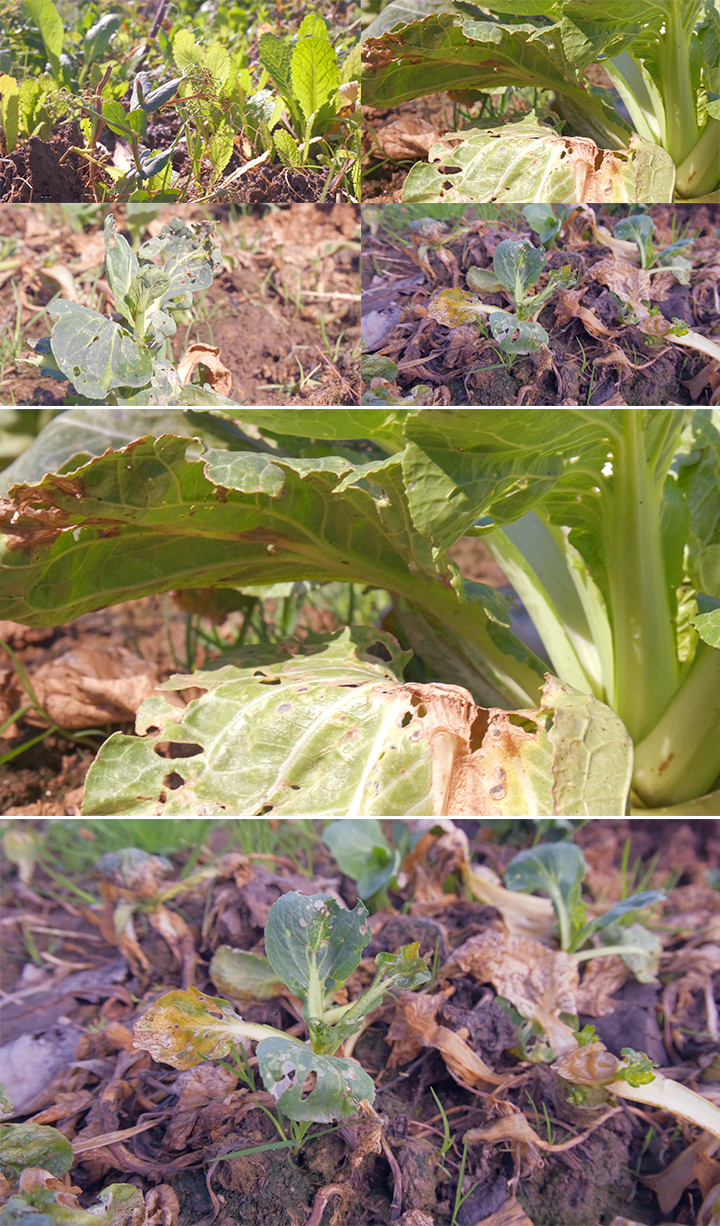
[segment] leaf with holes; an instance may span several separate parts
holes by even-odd
[[[262,1039],[257,1048],[258,1063],[264,1084],[276,1100],[281,1111],[290,1119],[327,1123],[355,1114],[363,1100],[373,1103],[376,1089],[372,1080],[356,1061],[328,1055],[319,1055],[287,1037],[273,1037]],[[316,1078],[313,1088],[304,1086],[311,1073]]]

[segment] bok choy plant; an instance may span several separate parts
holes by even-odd
[[[543,201],[656,201],[717,199],[720,180],[720,16],[717,0],[491,0],[481,5],[450,0],[393,0],[365,32],[363,104],[388,108],[413,98],[447,89],[470,102],[505,87],[546,91],[556,99],[541,123],[534,112],[504,126],[479,128],[449,134],[430,150],[429,162],[414,166],[404,186],[404,200]],[[592,64],[601,66],[616,92],[592,85],[586,74]]]
[[[93,443],[92,413],[73,411],[54,419],[30,449],[3,474],[10,497],[1,502],[0,617],[38,626],[61,624],[93,609],[153,592],[220,586],[268,596],[278,583],[354,581],[389,594],[382,627],[351,625],[336,633],[236,649],[192,675],[201,695],[182,709],[158,693],[140,706],[135,737],[117,732],[104,743],[88,775],[83,815],[551,816],[719,813],[720,804],[720,412],[710,409],[348,409],[266,410],[239,407],[171,414],[118,409]],[[511,599],[463,575],[448,550],[467,535],[483,539],[535,623],[549,666],[512,633]],[[167,761],[155,751],[165,741],[193,746],[168,782]],[[186,673],[164,682],[164,690],[184,690],[190,683]],[[411,655],[393,636],[419,655],[424,672],[407,672]],[[258,428],[266,450],[241,430],[245,424]]]
[[[256,982],[257,970],[274,972],[280,986],[301,999],[309,1036],[309,1045],[271,1026],[245,1022],[225,999],[210,997],[194,988],[166,993],[134,1025],[135,1046],[149,1051],[154,1059],[184,1070],[206,1059],[222,1059],[237,1043],[257,1041],[257,1059],[264,1085],[286,1117],[294,1121],[330,1122],[356,1113],[362,1100],[372,1103],[376,1094],[372,1080],[356,1061],[335,1055],[342,1043],[361,1029],[367,1015],[379,1006],[388,991],[408,990],[426,983],[430,977],[425,958],[418,956],[419,942],[405,946],[395,954],[379,953],[375,959],[375,979],[356,1001],[337,1006],[332,999],[359,964],[371,936],[367,910],[361,901],[353,911],[344,910],[332,897],[321,894],[307,896],[295,891],[282,895],[271,907],[265,931],[266,957],[228,949],[227,956],[236,955],[234,978],[251,986]],[[311,1074],[315,1078],[311,1089],[304,1086]]]

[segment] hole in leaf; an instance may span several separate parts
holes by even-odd
[[[313,1071],[306,1077],[302,1087],[301,1095],[302,1099],[306,1098],[316,1089],[317,1083],[317,1074]]]
[[[473,721],[470,731],[469,748],[471,753],[480,748],[488,727],[488,715],[486,711],[481,710]]]
[[[273,811],[274,807],[273,805],[263,805],[257,816],[264,816]]]
[[[194,757],[204,752],[203,747],[197,744],[187,744],[173,743],[165,741],[157,743],[154,747],[154,752],[160,757],[172,759]]]
[[[367,650],[367,654],[377,657],[388,663],[393,659],[391,653],[383,643],[378,641],[368,646]]]
[[[160,803],[166,803],[167,799],[167,795],[165,792],[161,792],[159,796],[159,799]]]
[[[274,686],[282,684],[281,678],[277,677],[261,677],[259,684],[270,685]]]
[[[528,733],[532,735],[536,734],[538,730],[538,726],[536,722],[520,715],[516,713],[511,713],[508,718],[510,723],[521,728]]]
[[[185,781],[179,773],[172,771],[163,778],[163,785],[172,790],[176,790],[185,784]]]
[[[407,727],[410,722],[411,724],[414,715],[410,712],[406,712],[401,721],[401,727]]]

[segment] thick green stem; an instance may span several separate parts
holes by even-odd
[[[646,806],[669,806],[696,799],[709,791],[720,773],[720,651],[701,641],[683,682],[659,721],[636,747],[633,781],[634,790]]]
[[[661,36],[659,61],[661,69],[666,119],[666,148],[676,165],[680,165],[696,144],[698,137],[697,114],[697,92],[693,84],[691,70],[691,37],[698,6],[694,6],[692,14],[686,14],[686,23],[682,19],[682,0],[671,0],[665,33]]]
[[[604,521],[611,617],[615,650],[615,708],[636,743],[647,735],[669,703],[677,687],[678,669],[675,647],[673,614],[663,556],[661,533],[661,510],[662,488],[653,478],[645,453],[643,435],[644,414],[633,410],[624,415],[622,443],[613,461],[613,491],[606,503]]]
[[[685,158],[677,167],[676,194],[683,198],[696,198],[713,192],[720,182],[720,120],[709,117],[697,141]]]

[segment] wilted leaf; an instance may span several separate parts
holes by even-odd
[[[417,163],[408,174],[403,187],[403,202],[470,202],[503,203],[541,199],[550,203],[667,201],[672,197],[675,170],[671,158],[661,147],[632,134],[629,149],[614,151],[599,148],[590,138],[561,136],[530,118],[494,129],[466,130],[459,144],[445,136],[430,148],[428,163]]]
[[[128,848],[106,853],[99,858],[97,866],[98,872],[107,880],[124,889],[131,890],[138,898],[150,899],[159,894],[164,879],[171,875],[173,871],[172,863],[165,857],[151,854],[136,848]]]
[[[266,1087],[274,1096],[281,1111],[290,1119],[330,1122],[355,1114],[363,1100],[374,1102],[375,1090],[373,1081],[356,1061],[333,1056],[318,1055],[302,1044],[280,1035],[261,1040],[256,1049],[260,1072]],[[316,1076],[316,1085],[308,1092],[303,1092],[304,1083],[311,1073]]]
[[[200,366],[206,373],[207,381],[214,392],[222,396],[229,396],[232,389],[232,374],[219,358],[220,348],[197,342],[190,345],[186,350],[178,365],[177,369],[180,380],[185,384],[189,383],[195,370]]]
[[[139,1018],[134,1027],[134,1041],[136,1047],[149,1051],[154,1060],[182,1069],[187,1069],[204,1061],[222,1059],[230,1050],[232,1045],[247,1038],[262,1039],[272,1032],[272,1028],[244,1022],[232,1009],[228,1002],[207,995],[190,986],[186,991],[176,991],[165,994]]]
[[[579,982],[578,965],[575,959],[563,951],[553,951],[531,938],[498,933],[494,930],[486,929],[456,949],[452,960],[464,974],[469,974],[479,983],[491,982],[498,993],[508,999],[523,1016],[537,1022],[544,1030],[557,1057],[578,1046],[572,1029],[560,1020],[560,1013],[577,1014],[576,994]]]
[[[403,1043],[409,1039],[439,1051],[452,1075],[461,1085],[472,1088],[485,1084],[502,1085],[507,1078],[495,1073],[456,1032],[438,1023],[435,1016],[446,1000],[446,994],[421,995],[410,992],[405,992],[400,995],[396,1014],[387,1036],[389,1043]]]
[[[487,307],[466,291],[459,289],[446,288],[434,295],[427,305],[428,315],[437,322],[449,328],[454,328],[470,323],[481,324],[486,316],[496,311],[496,307]]]

